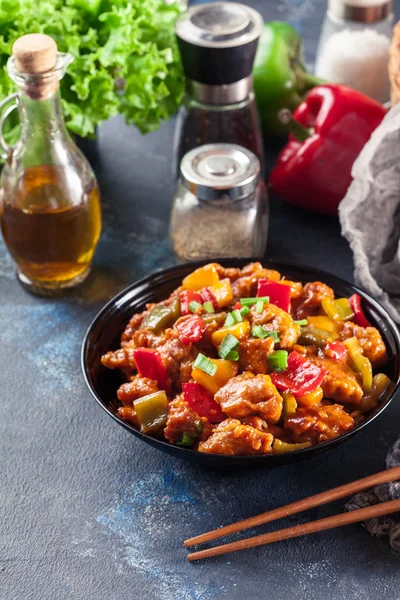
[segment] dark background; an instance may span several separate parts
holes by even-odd
[[[175,460],[136,440],[99,409],[86,388],[80,370],[79,349],[88,324],[104,302],[134,279],[175,263],[168,244],[168,223],[173,187],[171,171],[171,150],[174,122],[166,123],[159,132],[144,137],[117,118],[101,127],[99,142],[101,162],[96,169],[103,196],[104,226],[92,276],[77,293],[65,300],[44,300],[25,293],[14,278],[14,267],[4,247],[0,244],[0,457],[1,482],[0,493],[0,600],[54,600],[63,599],[110,600],[143,599],[149,600],[286,599],[400,599],[399,557],[391,551],[387,539],[373,539],[358,525],[214,559],[203,563],[188,564],[182,541],[188,537],[383,469],[386,453],[400,432],[399,397],[377,421],[343,446],[306,462],[274,470],[231,473],[209,471]],[[267,256],[284,261],[297,261],[323,268],[351,280],[353,259],[336,220],[311,215],[273,201]],[[248,2],[268,19],[288,20],[304,35],[307,60],[312,63],[325,7],[322,0]],[[341,502],[287,519],[285,526],[343,511]]]

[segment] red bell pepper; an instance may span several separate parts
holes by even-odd
[[[217,311],[219,307],[218,308],[218,303],[216,298],[209,288],[205,287],[200,292],[201,297],[202,299],[202,303],[209,302],[213,305],[214,310]]]
[[[257,297],[269,297],[269,302],[289,313],[290,311],[290,286],[266,279],[261,279],[263,280],[259,280],[258,285]]]
[[[336,216],[338,207],[352,181],[351,170],[354,162],[363,147],[386,114],[386,110],[382,105],[359,92],[346,86],[336,84],[319,86],[310,91],[305,101],[300,104],[287,124],[291,133],[288,143],[278,156],[276,165],[271,173],[269,181],[272,190],[280,199],[307,209]]]
[[[241,303],[240,302],[236,302],[234,306],[233,305],[233,310],[241,310],[243,307]]]
[[[355,293],[349,298],[349,302],[352,309],[354,313],[354,322],[358,325],[362,327],[371,327],[371,324],[366,317],[361,304],[361,298],[359,294]]]
[[[167,370],[157,350],[145,348],[136,348],[133,352],[135,363],[140,376],[148,378],[158,382],[158,388],[166,390],[167,385]]]
[[[206,324],[200,316],[196,315],[192,315],[182,319],[176,323],[175,327],[178,332],[179,337],[180,341],[184,344],[196,343],[196,342],[200,341],[206,328]]]
[[[189,304],[193,301],[199,302],[200,304],[204,303],[200,294],[200,293],[190,290],[185,290],[180,292],[179,296],[181,311],[182,316],[188,315],[192,313],[189,308]]]
[[[296,351],[292,351],[288,357],[288,367],[286,371],[270,373],[271,380],[278,389],[284,391],[290,391],[293,395],[298,397],[313,392],[321,384],[326,373],[327,372],[305,358]]]
[[[210,423],[218,423],[226,419],[228,417],[222,411],[220,406],[207,391],[204,387],[197,383],[182,383],[182,390],[184,399],[195,412],[200,416],[207,417]]]
[[[342,342],[338,341],[334,341],[328,343],[325,347],[325,352],[327,356],[336,360],[343,360],[347,355],[347,348]]]

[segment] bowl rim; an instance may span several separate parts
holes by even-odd
[[[310,266],[303,263],[277,261],[263,257],[239,257],[234,258],[220,257],[180,263],[164,269],[159,269],[131,283],[110,299],[98,312],[92,320],[86,331],[81,348],[81,368],[85,382],[91,394],[101,408],[117,423],[143,441],[170,453],[182,458],[197,457],[201,454],[202,458],[228,459],[238,464],[251,461],[255,466],[259,463],[268,461],[275,462],[278,457],[286,457],[290,456],[306,458],[313,455],[317,449],[321,452],[349,439],[375,420],[391,403],[400,385],[400,367],[397,371],[396,378],[390,380],[393,385],[392,391],[385,394],[380,407],[371,415],[351,430],[323,443],[294,451],[276,454],[270,453],[255,455],[230,455],[215,453],[200,453],[196,450],[186,448],[171,444],[166,441],[148,436],[121,419],[106,405],[93,387],[89,379],[86,357],[89,347],[89,341],[93,331],[106,312],[127,294],[139,286],[156,283],[155,278],[174,274],[177,270],[189,267],[195,269],[210,263],[216,263],[223,264],[230,261],[237,263],[245,261],[250,262],[259,262],[266,268],[276,269],[284,273],[284,270],[298,269],[313,272],[322,282],[324,277],[333,278],[339,284],[349,286],[357,293],[368,301],[387,323],[393,336],[398,353],[393,356],[400,359],[400,334],[398,326],[384,307],[367,292],[363,290],[356,285],[328,271]]]

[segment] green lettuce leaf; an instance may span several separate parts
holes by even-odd
[[[75,57],[61,83],[64,113],[68,129],[77,136],[92,137],[97,126],[103,121],[118,113],[124,115],[128,123],[133,123],[144,133],[158,128],[162,120],[168,119],[177,109],[182,99],[184,80],[174,33],[174,22],[180,11],[178,4],[168,5],[162,0],[0,0],[0,100],[15,91],[15,85],[8,77],[6,66],[14,40],[27,33],[42,32],[54,38],[61,52],[69,52]],[[10,143],[18,134],[17,117],[13,114],[7,121]]]

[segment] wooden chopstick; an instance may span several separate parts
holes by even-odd
[[[208,549],[189,554],[188,560],[193,561],[254,547],[305,535],[316,532],[343,526],[360,521],[389,514],[400,511],[400,499],[398,499],[356,510],[352,512],[337,515],[273,532],[218,546]]]
[[[206,542],[240,531],[277,520],[287,516],[301,512],[356,493],[382,483],[394,481],[400,478],[400,467],[395,467],[343,485],[295,502],[223,527],[191,538],[184,541],[184,546],[189,547]]]

